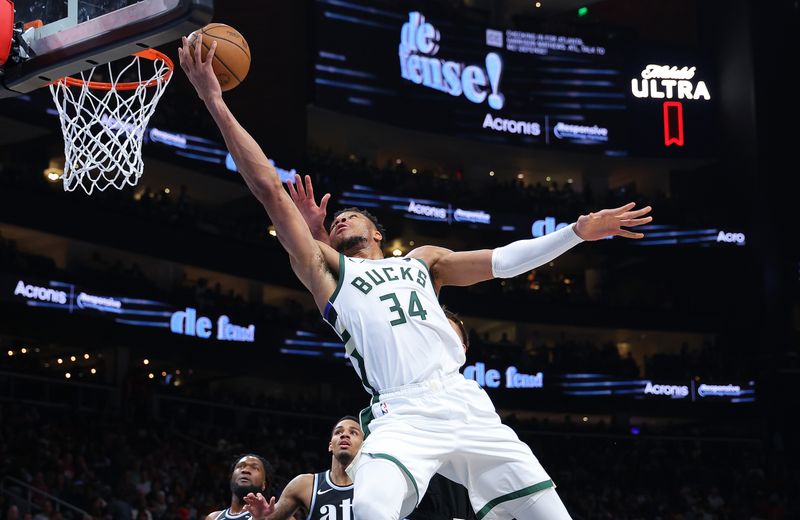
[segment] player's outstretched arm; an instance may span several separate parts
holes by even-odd
[[[252,520],[289,520],[300,507],[308,509],[313,491],[313,484],[314,476],[310,474],[303,474],[295,477],[284,489],[277,503],[273,497],[269,504],[261,494],[255,495],[251,494],[245,497],[246,507],[252,514]]]
[[[613,236],[635,239],[644,238],[643,234],[624,229],[643,225],[652,221],[652,217],[647,215],[652,209],[648,206],[634,211],[635,203],[630,203],[618,208],[607,209],[581,216],[575,223],[553,233],[537,238],[517,241],[497,249],[462,252],[454,252],[447,249],[433,246],[425,246],[414,250],[408,255],[424,259],[430,268],[437,290],[445,285],[466,286],[494,278],[509,278],[517,276],[549,262],[583,241],[594,241]]]
[[[212,69],[212,61],[216,46],[213,42],[205,60],[201,56],[202,39],[197,42],[193,53],[185,36],[179,51],[180,64],[218,126],[240,172],[248,187],[265,208],[276,230],[278,238],[291,257],[292,266],[299,278],[312,293],[321,309],[335,288],[336,283],[326,266],[338,264],[338,254],[327,246],[323,246],[314,240],[302,216],[283,187],[277,173],[255,140],[238,122],[222,99],[222,91]]]

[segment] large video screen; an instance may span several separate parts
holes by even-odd
[[[601,152],[610,155],[638,155],[701,156],[714,154],[712,84],[709,67],[702,65],[700,57],[659,50],[648,50],[626,38],[590,35],[514,30],[482,26],[441,12],[425,4],[356,1],[316,0],[315,102],[320,106],[409,128],[503,144]]]

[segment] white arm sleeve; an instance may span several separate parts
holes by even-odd
[[[492,257],[492,273],[495,278],[509,278],[517,276],[549,262],[583,241],[574,231],[574,223],[557,231],[538,238],[517,241],[493,250]]]

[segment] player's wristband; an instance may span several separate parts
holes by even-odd
[[[493,250],[492,259],[492,271],[495,278],[509,278],[517,276],[549,262],[583,241],[574,230],[574,223],[554,232],[538,238],[517,241],[502,247]]]

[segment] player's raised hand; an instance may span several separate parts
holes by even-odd
[[[587,215],[583,215],[579,217],[575,226],[575,232],[581,238],[587,241],[599,240],[611,236],[620,236],[625,238],[640,239],[644,237],[643,233],[633,232],[623,228],[637,227],[652,222],[652,216],[646,216],[651,210],[650,205],[634,211],[635,203],[632,202],[621,207],[613,209],[606,209]]]
[[[187,37],[182,37],[182,46],[178,48],[179,62],[181,67],[186,73],[188,78],[203,101],[207,101],[217,96],[221,96],[222,92],[219,82],[212,68],[212,62],[217,45],[215,40],[212,43],[204,61],[202,58],[201,50],[203,45],[202,35],[198,31],[194,43],[194,50]]]
[[[245,505],[243,509],[251,514],[253,520],[263,520],[275,511],[275,504],[276,500],[274,496],[267,502],[266,498],[260,493],[256,494],[250,493],[244,497]]]
[[[315,238],[327,242],[327,231],[325,230],[324,223],[327,212],[327,205],[331,197],[330,193],[326,193],[321,199],[319,205],[315,201],[313,186],[310,175],[305,175],[305,183],[300,175],[295,175],[295,183],[286,181],[287,187],[292,200],[300,212]]]

